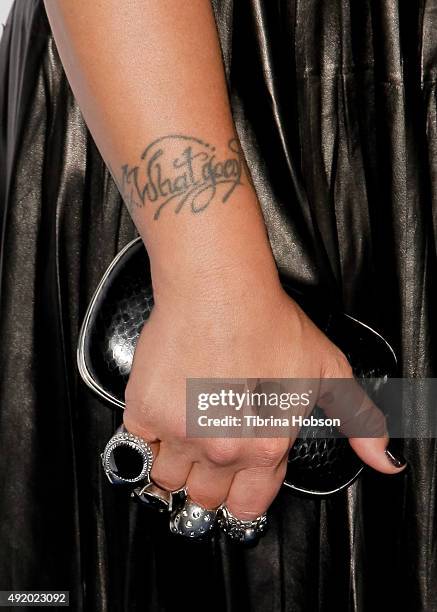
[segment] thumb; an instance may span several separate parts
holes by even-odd
[[[361,460],[368,465],[378,471],[387,474],[395,474],[401,472],[407,465],[406,461],[401,452],[399,439],[389,439],[387,436],[376,438],[349,438],[349,443]]]
[[[406,461],[401,452],[399,440],[395,439],[390,440],[387,433],[386,420],[384,415],[353,377],[347,376],[345,371],[345,378],[327,379],[322,380],[321,391],[318,403],[328,416],[338,418],[340,422],[339,430],[349,439],[350,445],[361,460],[367,465],[380,472],[387,474],[395,474],[401,472],[406,466]]]

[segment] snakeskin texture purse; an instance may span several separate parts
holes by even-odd
[[[77,354],[79,372],[86,385],[111,407],[118,409],[124,409],[124,392],[130,372],[135,348],[139,335],[153,308],[153,296],[149,260],[141,238],[135,238],[115,257],[103,277],[89,305],[81,328]],[[351,448],[347,440],[331,427],[322,432],[324,437],[314,436],[311,429],[303,427],[289,454],[287,472],[284,485],[296,492],[312,495],[329,495],[345,488],[355,480],[363,469],[363,465]],[[291,288],[284,284],[285,290],[296,300],[315,323],[347,356],[357,379],[364,378],[378,379],[379,384],[369,391],[376,402],[381,389],[380,381],[396,375],[396,358],[393,350],[383,337],[368,326],[341,312],[321,312],[307,303]],[[323,416],[317,405],[312,414],[316,416]]]

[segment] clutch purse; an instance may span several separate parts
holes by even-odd
[[[86,385],[110,407],[120,410],[124,408],[124,393],[130,372],[136,345],[139,335],[153,308],[153,295],[149,259],[142,240],[138,237],[125,246],[114,259],[103,276],[88,307],[80,331],[77,354],[79,372]],[[332,427],[326,427],[321,436],[319,428],[317,438],[312,429],[303,427],[289,453],[287,471],[284,485],[297,493],[324,496],[337,492],[348,486],[358,477],[364,466],[349,445],[348,440]],[[330,312],[306,301],[304,297],[284,282],[284,288],[318,326],[347,356],[357,379],[377,379],[374,389],[365,387],[376,402],[381,389],[381,382],[396,375],[397,357],[388,342],[378,333],[365,324],[342,312]],[[312,414],[317,417],[324,416],[319,407],[315,406]]]

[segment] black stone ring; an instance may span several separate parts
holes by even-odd
[[[150,473],[153,461],[153,453],[149,444],[137,436],[128,432],[123,425],[122,425],[111,438],[108,442],[101,456],[103,468],[107,477],[112,484],[132,485],[143,481],[150,482]]]

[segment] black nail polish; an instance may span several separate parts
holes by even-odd
[[[400,445],[400,440],[395,438],[390,440],[385,450],[385,453],[390,462],[397,468],[400,468],[405,466],[407,462],[402,454],[399,449]]]

